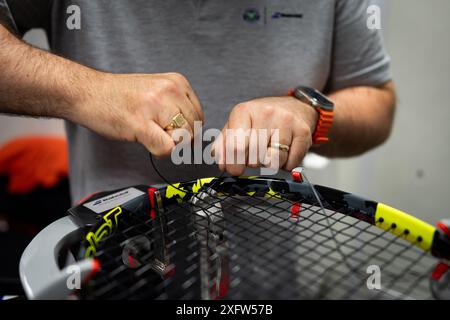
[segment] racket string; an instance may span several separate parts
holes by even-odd
[[[154,238],[158,231],[152,219],[145,215],[132,215],[121,227],[119,232],[106,240],[96,255],[105,267],[94,280],[84,294],[84,298],[113,298],[197,299],[203,297],[228,299],[265,299],[339,298],[368,296],[372,298],[383,298],[387,296],[400,300],[407,297],[428,298],[427,292],[424,288],[431,260],[412,245],[366,223],[340,213],[320,201],[320,193],[315,201],[295,201],[272,194],[246,196],[230,193],[214,194],[211,187],[206,187],[185,203],[175,203],[164,206],[162,214],[167,228],[165,247],[167,261],[175,267],[175,273],[167,277],[155,271],[152,264],[160,245]],[[122,250],[130,240],[142,236],[150,242],[151,250],[141,255],[141,268],[123,267]],[[372,264],[382,267],[383,291],[372,291],[367,288],[367,267]],[[301,202],[301,211],[297,217],[291,217],[290,208],[297,202]],[[340,244],[337,250],[336,240]],[[221,212],[216,211],[218,205]]]
[[[310,186],[324,216],[334,240],[339,253],[340,253],[342,260],[351,272],[346,274],[340,281],[344,281],[353,275],[353,273],[358,272],[362,273],[363,265],[368,262],[361,260],[352,266],[350,262],[352,260],[358,260],[353,257],[350,260],[349,257],[355,254],[355,251],[359,249],[354,247],[354,250],[347,253],[344,252],[343,247],[349,248],[346,242],[352,241],[352,237],[348,237],[347,240],[342,241],[337,238],[338,236],[333,227],[340,222],[337,218],[334,222],[330,222],[330,217],[326,215],[324,206],[313,184],[310,183],[304,171],[302,174],[305,180]],[[386,247],[379,246],[377,251],[367,258],[370,260],[384,252],[388,252],[390,245]],[[389,288],[394,282],[399,282],[405,273],[401,272],[392,277],[388,285]],[[345,297],[345,298],[349,298],[358,290],[356,286],[351,289]],[[383,267],[386,268],[396,260],[394,258],[387,261],[383,261]],[[397,255],[398,258],[402,253],[408,251],[408,247],[414,246],[414,244],[406,243],[407,246],[403,252]],[[415,261],[413,261],[405,268],[408,269],[420,260],[420,258]],[[370,242],[383,237],[384,232],[377,235],[375,239],[371,239]],[[360,248],[368,245],[369,241],[361,243]],[[362,230],[353,235],[356,238],[362,234]],[[392,242],[397,242],[398,238],[392,238]],[[340,230],[340,236],[343,232],[343,229]],[[376,297],[383,295],[380,292]],[[366,229],[371,229],[370,224]],[[350,229],[350,225],[346,227]],[[333,282],[329,285],[333,286]],[[333,266],[329,267],[333,269]],[[399,297],[402,295],[396,295]]]

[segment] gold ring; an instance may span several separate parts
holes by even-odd
[[[271,144],[272,149],[273,148],[276,148],[282,151],[290,152],[288,151],[290,151],[290,147],[287,145],[282,144],[278,143],[275,143]]]
[[[187,122],[183,115],[183,114],[180,113],[173,117],[171,123],[165,127],[165,129],[166,131],[176,129],[182,128],[186,123]]]

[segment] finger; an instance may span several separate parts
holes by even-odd
[[[154,114],[154,119],[157,124],[164,130],[171,124],[175,116],[181,113],[181,109],[178,106],[179,102],[172,99],[164,99],[159,105],[155,107],[153,112]]]
[[[203,113],[199,98],[191,86],[188,80],[183,75],[176,73],[172,73],[171,76],[174,77],[176,82],[180,85],[182,90],[190,101],[193,107],[198,119],[201,121],[204,121],[204,113]]]
[[[237,176],[241,175],[245,172],[245,168],[247,163],[248,157],[249,142],[251,133],[252,123],[250,114],[240,108],[236,108],[230,115],[225,136],[225,152],[226,170],[230,175]]]
[[[175,138],[174,131],[179,129],[188,131],[190,136],[193,137],[194,121],[198,118],[190,100],[179,91],[171,95],[166,95],[160,103],[160,104],[156,111],[157,113],[156,117],[158,125],[160,123],[161,128],[167,131],[169,135]],[[182,128],[177,128],[167,129],[173,121],[175,117],[180,114],[181,114],[186,121],[187,122],[180,127]],[[173,139],[178,142],[177,138]]]
[[[202,118],[199,116],[192,103],[187,96],[183,96],[183,104],[179,106],[182,113],[185,117],[189,124],[192,129],[194,129],[194,124],[197,120],[203,122]]]
[[[188,123],[190,128],[193,129],[194,127],[194,121],[200,120],[190,100],[184,95],[180,91],[173,96],[168,97],[164,100],[162,105],[165,107],[170,105],[170,112],[175,112],[172,110],[178,110],[170,117],[169,122],[165,122],[169,125],[173,118],[180,113],[182,114],[184,118]],[[171,107],[175,106],[176,108]]]
[[[186,137],[188,134],[192,140],[193,134],[193,130],[189,122],[186,117],[180,109],[176,106],[172,100],[166,100],[162,104],[166,110],[159,112],[156,117],[157,118],[157,122],[163,130],[167,132],[167,133],[174,141],[179,144],[181,136]],[[175,117],[181,113],[186,121],[180,128],[169,128],[173,121]],[[181,131],[186,131],[184,132],[179,132],[175,133],[176,130]]]
[[[182,142],[187,143],[191,142],[193,139],[193,132],[189,124],[186,122],[181,128],[171,129],[165,130],[165,131],[172,139],[175,143],[176,144],[178,144]]]
[[[279,145],[283,145],[289,147],[289,149],[292,143],[292,133],[291,129],[285,128],[280,129],[273,129],[270,142],[267,153],[266,158],[268,162],[268,167],[272,169],[278,169],[284,167],[287,161],[289,156],[290,150],[282,150]]]
[[[204,122],[205,118],[204,117],[204,113],[202,109],[200,101],[196,93],[192,88],[190,85],[187,88],[187,96],[188,98],[191,102],[197,114],[199,120],[203,122]]]
[[[154,121],[150,121],[147,126],[138,132],[137,136],[137,140],[146,147],[147,150],[153,155],[158,158],[164,158],[169,156],[175,146],[175,144],[171,137],[156,123]]]
[[[224,160],[225,150],[224,145],[225,147],[225,134],[228,123],[227,123],[222,130],[222,131],[215,141],[213,145],[213,153],[219,168],[222,172],[225,171],[225,164]]]
[[[180,142],[177,137],[183,136],[186,140],[187,135],[189,135],[191,141],[194,136],[194,130],[195,126],[194,125],[195,121],[200,121],[197,114],[194,109],[190,101],[187,97],[181,97],[183,104],[178,108],[179,112],[174,115],[174,117],[181,113],[186,121],[183,125],[179,128],[170,129],[166,130],[174,139],[175,142],[178,143]],[[181,131],[188,131],[186,132],[179,132]],[[171,122],[174,119],[172,118]]]
[[[297,137],[293,139],[293,140],[290,151],[288,160],[285,165],[285,170],[290,171],[299,166],[303,160],[305,156],[311,145],[311,141],[308,141],[308,139],[304,139],[300,137]]]
[[[271,139],[270,140],[271,133],[269,129],[263,128],[252,128],[250,135],[248,156],[247,165],[252,168],[257,168],[265,166],[266,160],[267,149]]]

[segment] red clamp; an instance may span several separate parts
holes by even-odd
[[[294,182],[298,182],[299,183],[303,182],[303,175],[302,177],[303,168],[299,167],[292,170],[291,174]],[[298,218],[301,210],[301,203],[297,202],[295,204],[294,202],[291,208],[291,218],[296,219]]]
[[[450,219],[446,219],[439,221],[437,224],[437,228],[443,232],[446,236],[450,237]]]
[[[154,194],[158,191],[157,190],[156,188],[148,188],[148,195],[150,203],[150,211],[149,213],[151,218],[154,219],[156,215],[155,206],[155,199],[156,195]]]
[[[440,261],[433,271],[431,276],[433,280],[438,281],[440,280],[445,273],[449,270],[449,266],[446,264]]]
[[[302,175],[303,169],[302,167],[298,167],[298,168],[293,169],[291,173],[292,177],[295,182],[299,182],[299,183],[303,182],[303,177]]]

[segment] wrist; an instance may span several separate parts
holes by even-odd
[[[295,98],[291,97],[290,98],[295,101],[297,110],[300,110],[300,116],[305,122],[309,127],[311,132],[311,136],[313,135],[316,129],[318,121],[319,121],[319,115],[318,111],[305,103]]]
[[[329,142],[329,132],[331,129],[334,117],[334,102],[329,99],[317,90],[312,88],[303,86],[300,86],[293,90],[289,90],[288,95],[296,98],[302,102],[309,106],[317,112],[318,119],[315,121],[316,125],[312,132],[313,145],[321,144]]]
[[[109,88],[109,90],[113,90],[114,76],[113,74],[102,72],[86,68],[85,72],[81,76],[77,77],[77,80],[72,91],[71,103],[72,107],[67,109],[67,111],[63,116],[64,119],[83,125],[86,125],[89,121],[93,110],[94,110],[100,105],[108,100],[106,96]]]

